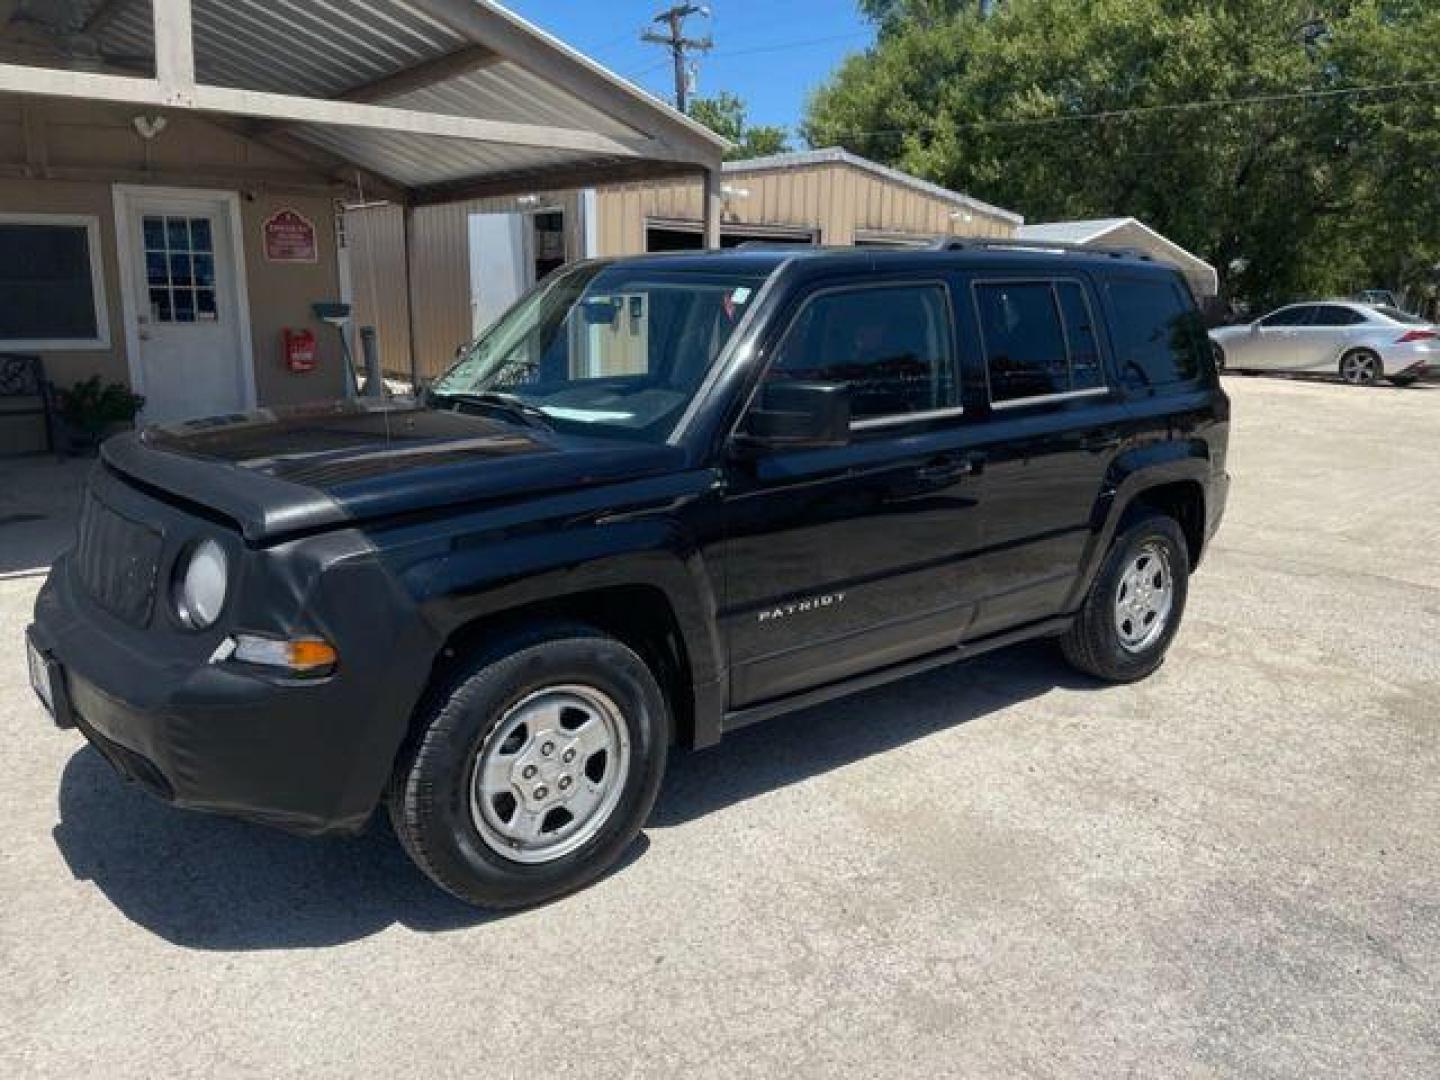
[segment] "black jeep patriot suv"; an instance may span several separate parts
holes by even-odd
[[[405,850],[441,886],[476,905],[528,905],[588,883],[621,855],[651,812],[671,743],[705,747],[741,725],[1030,637],[1056,636],[1069,662],[1103,680],[1135,681],[1159,666],[1181,622],[1189,580],[1225,507],[1228,408],[1192,298],[1175,271],[1126,254],[975,246],[918,252],[752,250],[578,263],[550,277],[509,311],[417,404],[343,404],[154,428],[108,441],[87,488],[75,548],[55,563],[28,631],[33,682],[60,725],[76,725],[122,774],[178,805],[234,814],[309,833],[359,831],[383,801]]]

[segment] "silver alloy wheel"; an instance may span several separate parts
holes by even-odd
[[[1175,582],[1168,551],[1160,541],[1150,540],[1142,545],[1120,577],[1116,590],[1114,605],[1115,626],[1122,649],[1137,654],[1152,645],[1164,634],[1174,604]]]
[[[558,685],[534,692],[508,709],[477,754],[470,786],[471,817],[478,834],[492,850],[508,859],[527,864],[547,863],[572,853],[594,837],[611,817],[623,790],[631,753],[628,731],[619,708],[610,697],[592,686]]]
[[[1373,353],[1357,351],[1346,354],[1341,360],[1340,373],[1343,380],[1351,385],[1369,385],[1378,381],[1381,376],[1379,357]]]

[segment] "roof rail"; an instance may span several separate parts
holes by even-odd
[[[990,250],[1010,250],[1061,253],[1093,254],[1115,258],[1132,258],[1155,261],[1150,254],[1139,249],[1098,245],[1093,246],[1066,242],[1002,238],[971,238],[951,236],[938,236],[927,245],[927,250],[939,251]]]
[[[814,250],[821,246],[813,242],[778,238],[774,239],[755,239],[743,241],[735,245],[733,250]]]

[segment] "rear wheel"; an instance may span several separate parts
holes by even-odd
[[[1184,536],[1173,518],[1157,513],[1144,515],[1124,529],[1111,548],[1076,619],[1060,641],[1065,657],[1077,669],[1107,681],[1128,682],[1144,678],[1160,666],[1180,624],[1188,594],[1189,556]]]
[[[1357,349],[1344,354],[1339,363],[1339,374],[1343,381],[1352,385],[1375,385],[1383,376],[1383,366],[1380,356],[1371,350]]]
[[[477,907],[510,908],[542,902],[588,884],[616,861],[635,838],[653,806],[665,765],[669,720],[665,698],[644,661],[625,645],[586,626],[551,624],[502,639],[456,673],[436,693],[421,716],[415,740],[395,770],[388,806],[397,837],[416,864],[441,887]]]

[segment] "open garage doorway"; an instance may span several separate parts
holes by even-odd
[[[471,334],[477,336],[499,317],[530,287],[567,262],[566,224],[563,208],[549,207],[539,210],[468,214],[468,247],[472,319]]]
[[[733,248],[745,243],[767,243],[813,245],[820,241],[817,230],[777,226],[721,225],[721,248]],[[650,253],[697,250],[703,250],[705,246],[701,222],[651,220],[646,223],[646,251]]]

